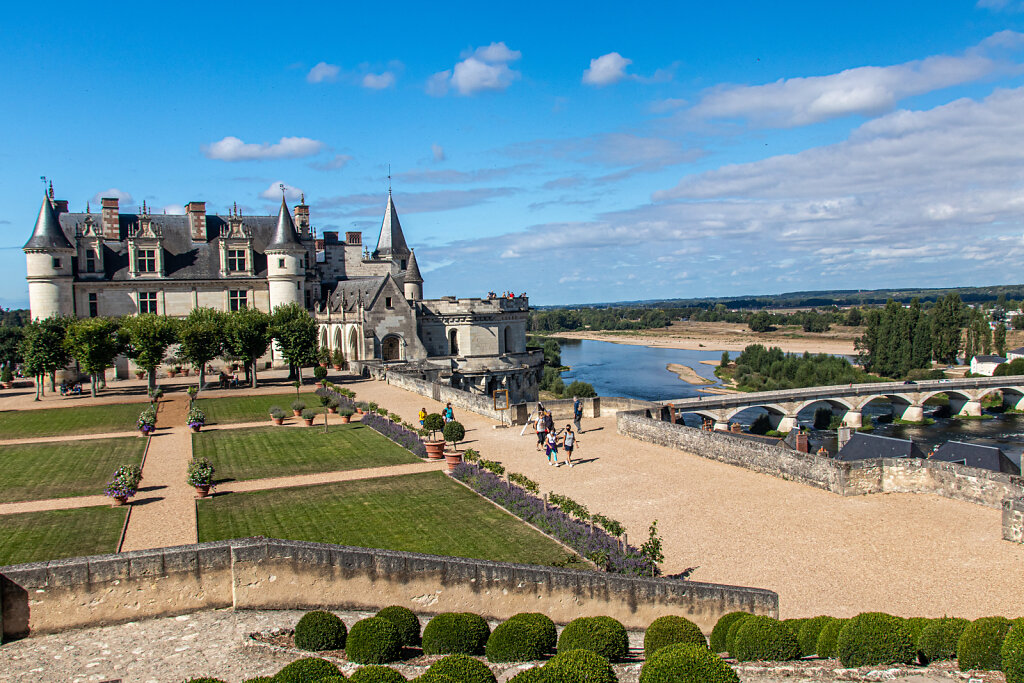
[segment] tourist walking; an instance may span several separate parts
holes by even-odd
[[[543,411],[539,410],[538,411],[535,422],[535,428],[537,436],[537,445],[535,450],[539,451],[545,444],[548,431],[545,418]]]
[[[571,459],[576,442],[576,434],[573,430],[571,425],[566,425],[563,438],[563,447],[565,451],[565,459],[571,469],[574,465]]]
[[[442,415],[443,419],[446,424],[455,420],[453,410],[450,402],[447,403]]]
[[[421,407],[421,409],[418,414],[418,418],[421,429],[424,427],[425,420],[427,416],[427,412],[426,412],[425,408]]]
[[[580,398],[574,396],[573,413],[573,421],[577,432],[582,432],[581,423],[583,412],[583,405]]]
[[[554,432],[555,428],[551,411],[547,409],[544,414],[544,419],[546,430],[549,432]]]
[[[545,448],[548,460],[548,464],[554,466],[559,466],[558,457],[558,432],[552,431],[547,432]]]

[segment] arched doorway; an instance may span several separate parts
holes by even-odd
[[[327,327],[321,328],[320,340],[320,344],[321,348],[326,348],[328,345],[328,336]]]
[[[457,330],[453,329],[449,331],[449,355],[456,356],[459,354],[458,334]]]
[[[401,338],[393,335],[388,335],[382,342],[381,348],[382,360],[387,361],[394,361],[401,360]]]
[[[512,330],[511,326],[506,326],[504,330],[504,353],[508,354],[513,353],[516,351],[513,341],[513,337]]]
[[[342,329],[339,327],[335,329],[333,348],[335,350],[339,350],[343,348],[342,341]]]
[[[358,341],[356,328],[354,327],[350,329],[348,340],[348,356],[349,360],[360,360]]]

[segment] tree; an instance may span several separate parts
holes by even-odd
[[[568,396],[583,398],[592,398],[598,395],[593,386],[589,383],[577,380],[572,381],[563,391],[563,396],[570,397]]]
[[[179,334],[180,354],[199,370],[199,390],[205,385],[205,369],[207,364],[222,353],[225,341],[225,315],[214,309],[201,307],[193,309],[180,325]]]
[[[12,368],[23,360],[20,345],[23,335],[23,328],[6,325],[0,325],[0,366],[7,366]]]
[[[91,377],[91,394],[94,398],[97,394],[97,383],[99,378],[123,350],[124,344],[120,335],[120,322],[113,318],[98,317],[75,320],[68,326],[65,348],[68,352]]]
[[[772,325],[770,315],[766,312],[760,311],[751,315],[748,324],[749,328],[754,332],[768,332],[774,329]]]
[[[664,557],[662,549],[662,540],[657,532],[657,520],[654,520],[649,527],[649,535],[647,540],[642,544],[640,549],[641,553],[651,564],[651,575],[655,577],[658,563],[664,561]]]
[[[845,320],[843,324],[847,326],[855,327],[861,325],[863,316],[860,307],[851,307],[847,313]]]
[[[996,327],[993,336],[993,343],[997,355],[1005,357],[1006,349],[1006,333],[1007,331],[1005,323],[1000,322]]]
[[[257,359],[266,354],[271,338],[269,332],[271,317],[255,308],[246,308],[227,314],[225,329],[226,333],[225,346],[232,354],[244,361],[246,372],[252,388],[256,388],[257,380],[255,364]]]
[[[728,351],[723,351],[720,362],[720,367],[726,367],[730,364],[731,360],[730,355]]]
[[[148,374],[148,386],[150,390],[156,388],[156,368],[162,365],[167,348],[178,341],[179,320],[151,312],[123,318],[121,322],[121,329],[125,339],[127,355],[134,360],[138,366],[146,370]]]
[[[64,345],[68,327],[72,322],[70,318],[56,316],[31,322],[24,327],[24,336],[21,344],[24,366],[29,375],[36,378],[36,401],[43,395],[43,376],[49,375],[51,383],[51,391],[55,391],[55,372],[70,363],[71,357]]]
[[[961,335],[964,319],[962,303],[958,294],[952,293],[937,301],[932,311],[932,335],[934,356],[937,361],[948,365],[956,363],[961,346]]]
[[[282,354],[289,363],[290,368],[289,377],[301,379],[301,367],[317,363],[317,324],[305,309],[297,303],[276,306],[271,316],[270,335],[275,339]]]

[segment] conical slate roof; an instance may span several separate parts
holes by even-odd
[[[423,280],[416,259],[414,251],[411,251],[404,277],[404,282],[409,283],[415,283],[422,284]]]
[[[22,249],[73,249],[73,248],[60,226],[58,218],[49,198],[44,193],[44,198],[33,234]]]
[[[406,243],[390,191],[389,190],[388,201],[377,246],[374,252],[375,257],[402,257],[410,255],[410,251]]]
[[[266,246],[266,250],[279,249],[302,248],[292,217],[288,208],[284,197],[283,196],[277,224],[270,243]]]

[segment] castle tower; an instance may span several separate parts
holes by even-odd
[[[423,297],[422,291],[423,279],[419,270],[414,251],[410,251],[407,268],[404,274],[404,290],[405,298],[409,301],[420,301]]]
[[[390,260],[398,266],[397,271],[406,270],[410,251],[406,243],[395,207],[392,198],[389,188],[388,201],[377,246],[373,253],[373,258]]]
[[[73,277],[72,264],[75,249],[64,234],[50,197],[45,194],[33,234],[23,248],[26,254],[28,283],[31,315],[33,319],[47,318],[56,315],[72,315],[74,311],[72,284]]]
[[[307,250],[299,241],[295,226],[283,196],[278,221],[271,241],[266,248],[270,308],[289,303],[303,303],[303,286],[305,274],[303,258]]]

